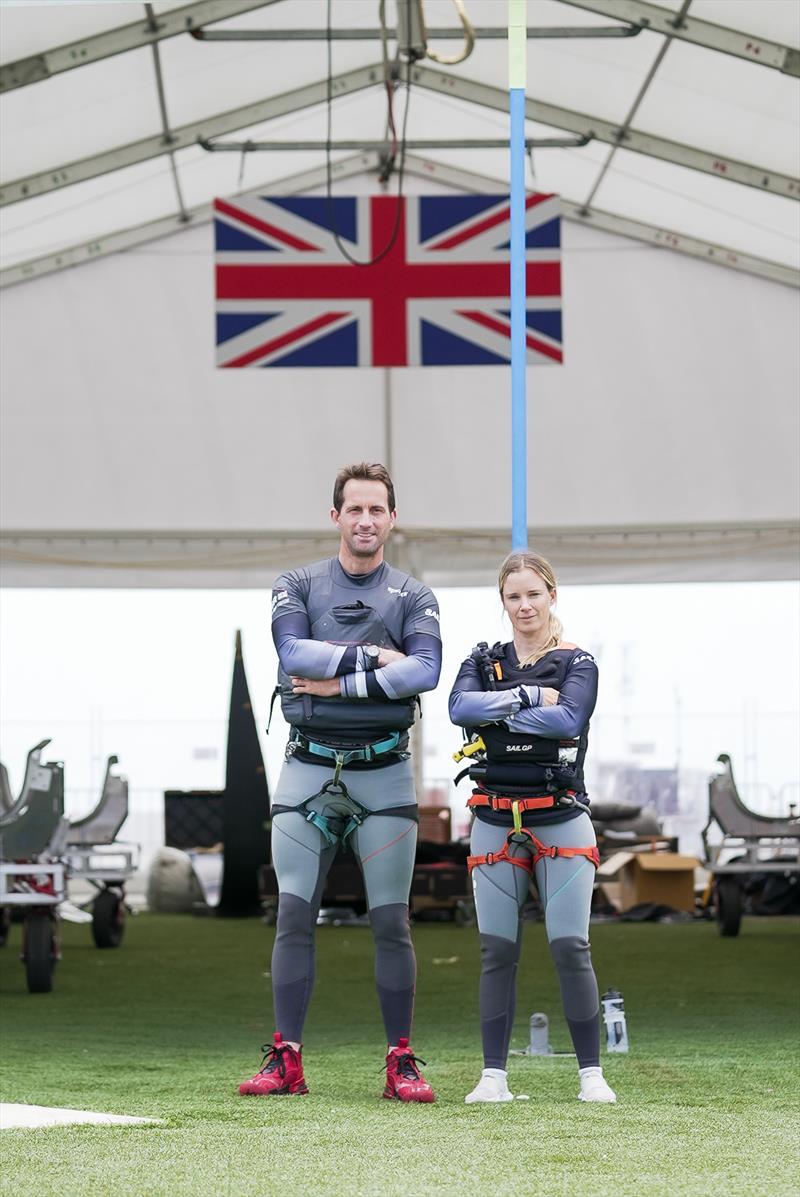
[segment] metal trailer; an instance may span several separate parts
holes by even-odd
[[[117,948],[121,943],[124,932],[126,912],[124,885],[136,870],[139,862],[139,845],[116,841],[117,836],[128,816],[128,780],[112,771],[119,759],[113,755],[108,758],[101,795],[96,806],[83,818],[69,823],[64,856],[68,869],[68,877],[88,881],[98,892],[91,902],[92,920],[92,934],[97,948]]]
[[[472,925],[475,920],[474,904],[466,863],[466,851],[462,846],[449,844],[441,845],[427,844],[429,850],[442,849],[438,861],[417,862],[414,867],[409,899],[409,912],[412,918],[429,918],[438,916],[461,925]],[[362,874],[356,859],[349,853],[338,853],[328,872],[321,898],[319,921],[336,921],[339,915],[344,919],[366,919],[367,907]],[[259,869],[259,891],[265,922],[269,925],[276,924],[279,892],[275,868],[270,864]]]
[[[0,945],[6,944],[13,908],[21,910],[23,922],[23,942],[21,958],[25,965],[28,990],[33,994],[52,990],[53,970],[60,956],[59,939],[59,904],[65,899],[65,865],[59,858],[65,845],[68,823],[64,815],[63,766],[61,762],[42,763],[41,752],[51,740],[45,739],[29,751],[21,794],[15,802],[11,799],[6,775],[3,790],[4,808],[0,816]]]
[[[764,816],[751,811],[741,800],[736,787],[730,756],[721,753],[717,760],[721,768],[709,780],[709,813],[708,820],[701,833],[707,867],[712,875],[708,900],[713,900],[720,934],[724,936],[735,936],[739,933],[744,906],[743,880],[754,873],[778,874],[788,877],[800,875],[800,819],[793,814],[786,818]],[[723,838],[717,845],[709,842],[709,830],[715,825],[721,830]],[[730,859],[730,853],[736,851],[736,859]],[[781,853],[782,859],[775,859],[776,853]]]

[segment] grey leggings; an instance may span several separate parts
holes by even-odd
[[[599,999],[588,939],[590,904],[595,875],[594,865],[586,857],[541,859],[535,867],[535,878],[544,910],[547,937],[560,982],[563,1006],[580,1068],[599,1064]],[[519,867],[503,862],[473,868],[472,877],[481,943],[480,1011],[485,1067],[505,1068],[515,1011],[517,967],[520,953],[522,927],[520,915],[528,894],[529,872]],[[588,847],[597,843],[590,818],[582,813],[579,817],[562,823],[539,824],[530,830],[547,846]],[[474,820],[470,845],[473,856],[501,850],[509,829]],[[511,845],[510,855],[531,855],[528,845]]]
[[[400,1037],[410,1037],[416,974],[416,963],[409,930],[408,903],[417,839],[416,808],[410,762],[405,761],[373,771],[343,771],[342,778],[355,801],[373,811],[409,805],[409,817],[373,814],[347,839],[361,868],[376,951],[375,964],[376,985],[388,1042],[396,1046]],[[300,813],[286,812],[273,817],[272,854],[279,887],[278,922],[271,966],[276,1029],[288,1041],[300,1042],[315,975],[314,931],[324,885],[338,848],[328,845],[321,831]],[[274,805],[297,806],[334,776],[331,769],[293,760],[284,766],[274,797]],[[347,800],[319,799],[312,807],[327,816],[347,815]]]

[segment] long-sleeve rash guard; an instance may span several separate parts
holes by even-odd
[[[598,672],[594,658],[582,650],[571,650],[571,660],[567,663],[566,675],[559,688],[559,703],[554,706],[540,706],[540,685],[528,684],[501,691],[485,690],[477,665],[470,657],[463,662],[450,695],[449,710],[451,721],[459,726],[474,727],[493,722],[505,722],[511,730],[522,733],[530,732],[543,737],[559,739],[577,737],[584,731],[593,713],[597,698]],[[535,681],[538,667],[546,662],[544,658],[531,668],[531,681]],[[543,678],[540,684],[548,685]]]
[[[278,617],[273,621],[272,634],[281,665],[286,674],[318,680],[338,677],[341,695],[348,698],[374,698],[388,700],[404,698],[434,689],[437,685],[441,668],[441,641],[433,635],[419,632],[406,635],[401,643],[405,658],[374,670],[368,669],[363,647],[338,645],[312,639],[308,615],[297,612]]]
[[[338,678],[341,711],[347,706],[361,707],[363,699],[381,703],[404,703],[417,694],[436,688],[442,663],[438,605],[429,587],[384,562],[367,575],[347,574],[336,557],[288,572],[277,579],[273,592],[272,630],[283,674],[316,680]],[[372,644],[404,652],[405,657],[375,670],[364,649]],[[329,700],[315,700],[316,708],[330,712]]]

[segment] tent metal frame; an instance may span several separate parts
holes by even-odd
[[[632,122],[656,75],[672,43],[673,37],[667,34],[620,127],[617,132],[617,144],[612,147],[594,181],[584,204],[584,210],[588,212],[593,200],[604,180],[618,149],[628,136]],[[690,7],[692,0],[682,0],[681,8],[672,24],[677,28]]]
[[[333,29],[307,27],[240,30],[215,30],[195,29],[190,32],[195,39],[210,42],[235,41],[325,41],[366,41],[378,41],[383,33],[379,27],[368,27]],[[609,26],[528,26],[527,39],[614,39],[635,37],[642,32],[642,25],[618,25]],[[454,40],[462,43],[464,36],[463,26],[426,28],[425,32],[426,40]],[[507,26],[481,26],[472,28],[476,40],[506,40],[508,35]]]
[[[221,113],[217,113],[172,129],[171,141],[167,144],[163,133],[111,148],[103,152],[14,181],[0,187],[0,207],[44,194],[197,144],[200,139],[207,139],[271,120],[325,102],[327,96],[328,80],[324,79]],[[373,64],[334,76],[332,83],[333,97],[350,94],[383,82],[383,64]]]
[[[105,531],[64,529],[7,530],[0,533],[0,556],[3,562],[2,585],[117,586],[129,587],[232,586],[265,587],[281,572],[335,551],[336,536],[315,530],[135,530]],[[609,581],[726,581],[795,579],[798,575],[796,548],[798,529],[796,522],[772,520],[742,524],[709,523],[658,525],[535,527],[537,549],[560,562],[559,577],[570,584]],[[433,585],[488,585],[496,579],[497,562],[507,550],[508,530],[499,528],[397,528],[391,542],[392,563]]]
[[[749,163],[740,162],[718,153],[664,138],[633,128],[624,129],[613,122],[528,97],[526,101],[526,119],[601,141],[637,153],[796,200],[800,198],[800,179]],[[507,111],[508,96],[505,90],[473,80],[425,67],[416,66],[411,73],[412,83],[425,89],[503,112]]]
[[[674,231],[595,209],[587,213],[581,205],[561,197],[562,214],[566,220],[587,225],[656,247],[666,249],[800,289],[800,273],[790,267]],[[113,254],[128,251],[194,226],[208,223],[213,217],[212,204],[203,204],[188,210],[189,222],[174,214],[83,242],[64,250],[26,261],[0,271],[0,289],[47,275]],[[500,180],[408,153],[404,169],[406,175],[435,181],[448,186],[474,193],[497,193],[507,186]],[[298,194],[324,186],[326,179],[326,167],[320,166],[279,179],[248,187],[245,194],[257,190],[264,195]],[[331,163],[332,179],[345,179],[382,170],[382,154],[373,151],[335,160]]]
[[[159,110],[161,118],[164,141],[168,145],[172,144],[173,138],[168,115],[166,97],[158,42],[154,41],[151,46]],[[174,152],[169,152],[170,168],[180,217],[184,222],[189,219],[186,209],[176,160]],[[149,25],[155,31],[158,27],[158,23],[152,4],[146,2],[145,9]]]
[[[334,151],[347,150],[373,150],[387,154],[391,146],[389,142],[379,138],[368,139],[338,139],[330,142],[318,139],[286,141],[282,140],[208,141],[200,141],[201,148],[209,152],[229,152],[246,153],[250,152],[323,151],[329,148]],[[431,149],[508,149],[508,137],[502,138],[444,138],[408,139],[403,143],[406,150]],[[590,142],[591,137],[556,138],[525,138],[526,150],[550,148],[581,148]]]
[[[204,40],[325,40],[327,29],[308,29],[237,31],[215,30],[209,35],[204,32],[205,26],[280,2],[282,0],[201,0],[160,14],[155,31],[148,22],[138,21],[0,66],[0,94],[38,82],[63,72],[187,32]],[[619,26],[582,29],[570,26],[529,28],[528,37],[631,37],[644,29],[676,38],[794,76],[800,76],[800,51],[751,34],[687,16],[676,26],[674,11],[638,0],[560,0],[564,3],[622,22]],[[332,30],[332,40],[378,40],[379,29]],[[427,29],[428,39],[462,39],[463,31],[460,27]],[[506,38],[507,30],[502,27],[478,27],[475,32],[478,38]]]
[[[0,94],[51,78],[55,75],[186,33],[200,26],[224,20],[277,3],[282,0],[198,0],[198,2],[167,11],[157,17],[155,29],[147,18],[69,43],[58,46],[39,54],[0,66]]]
[[[169,139],[161,133],[9,182],[0,188],[0,207],[38,196],[148,160],[238,129],[259,124],[327,101],[328,82],[327,78],[223,113],[218,113],[173,129]],[[677,142],[631,128],[622,128],[615,123],[528,97],[526,101],[526,119],[704,173],[792,199],[800,199],[800,180],[753,164],[737,161],[715,152]],[[508,91],[450,73],[415,65],[410,72],[413,84],[426,90],[502,112],[508,111]],[[336,75],[330,83],[333,99],[384,82],[384,66],[380,62]]]
[[[169,157],[179,214],[109,234],[18,264],[0,272],[0,286],[7,286],[135,245],[209,218],[209,204],[187,210],[181,192],[179,166],[185,160],[178,152],[202,143],[206,149],[323,149],[328,143],[310,140],[220,143],[215,138],[326,102],[328,81],[322,80],[172,129],[168,119],[157,43],[186,32],[202,40],[307,40],[328,36],[325,29],[208,30],[205,26],[281,2],[277,0],[201,0],[157,15],[145,4],[145,19],[0,67],[0,93],[110,56],[151,45],[162,126],[161,133],[13,181],[0,188],[0,208],[165,155]],[[796,287],[800,274],[790,267],[673,231],[588,207],[616,150],[621,148],[788,198],[800,199],[800,180],[747,163],[630,128],[628,119],[621,125],[530,98],[526,101],[526,119],[572,134],[576,140],[530,138],[531,145],[579,146],[595,139],[613,146],[584,206],[562,199],[565,218],[575,220]],[[621,22],[619,26],[529,28],[528,36],[632,36],[646,29],[666,37],[658,62],[672,39],[680,39],[794,75],[800,75],[800,51],[639,0],[561,0],[565,3]],[[429,91],[505,113],[508,101],[507,91],[418,63],[412,70],[412,83]],[[334,150],[356,148],[373,151],[332,165],[335,178],[373,169],[384,148],[379,141],[341,141],[331,143]],[[332,97],[354,93],[385,81],[383,63],[358,68],[333,77]],[[480,148],[506,144],[498,139],[455,138],[408,142],[409,149]],[[480,190],[483,176],[426,161],[425,170],[454,185]],[[274,190],[320,186],[321,167],[276,182]],[[333,29],[336,40],[378,38],[378,29]],[[477,29],[479,37],[506,38],[507,29],[498,26]],[[460,28],[428,29],[430,38],[461,37]],[[492,190],[504,184],[490,180]]]
[[[772,68],[796,77],[800,76],[800,51],[751,34],[686,15],[680,21],[676,21],[676,11],[639,0],[561,0],[562,3],[621,21],[711,50],[735,56],[758,65]]]

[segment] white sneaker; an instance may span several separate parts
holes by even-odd
[[[480,1080],[474,1090],[464,1098],[466,1104],[477,1103],[496,1103],[514,1101],[513,1094],[509,1091],[507,1081],[507,1074],[504,1070],[496,1069],[484,1069]]]
[[[580,1087],[579,1100],[587,1102],[616,1103],[616,1095],[603,1078],[602,1067],[591,1067],[580,1070]]]

